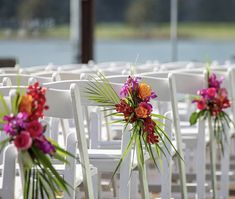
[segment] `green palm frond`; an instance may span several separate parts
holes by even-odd
[[[88,99],[96,102],[102,106],[113,106],[118,103],[119,103],[120,99],[118,95],[109,82],[104,76],[102,73],[99,73],[95,76],[89,76],[91,77],[91,81],[88,83],[89,87],[87,87],[85,92]]]

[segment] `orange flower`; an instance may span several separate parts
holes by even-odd
[[[22,97],[19,107],[19,111],[22,112],[28,113],[30,115],[32,112],[32,105],[33,99],[31,95],[26,95],[22,96]]]
[[[147,118],[148,116],[148,109],[143,107],[144,106],[140,106],[136,108],[135,107],[135,112],[137,117],[140,118]]]
[[[151,96],[152,89],[151,88],[148,84],[144,83],[140,83],[139,86],[139,97],[143,100],[144,100],[149,97]]]

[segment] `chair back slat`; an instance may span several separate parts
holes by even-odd
[[[81,100],[81,104],[84,106],[100,106],[100,104],[90,100],[87,97],[87,93],[86,95],[87,90],[90,86],[89,87],[90,81],[86,80],[68,80],[66,81],[62,81],[47,83],[43,85],[46,87],[56,89],[67,90],[70,88],[71,84],[75,84],[78,86],[80,93]],[[120,91],[122,86],[121,84],[113,83],[111,83],[112,86],[115,91],[119,94]]]
[[[38,81],[40,83],[44,83],[53,81],[52,80],[52,78],[48,78],[35,76],[23,74],[0,74],[0,82],[2,82],[6,77],[10,79],[12,85],[28,85],[34,82]]]
[[[197,91],[205,87],[205,78],[203,74],[198,74],[180,73],[170,73],[171,78],[174,78],[174,81],[176,85],[177,93],[184,94],[194,95],[197,94]]]

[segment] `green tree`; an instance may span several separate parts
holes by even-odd
[[[127,8],[126,18],[127,22],[132,25],[136,26],[140,26],[145,24],[153,22],[154,18],[154,14],[155,10],[154,9],[156,1],[157,0],[132,0],[130,3],[128,10]]]

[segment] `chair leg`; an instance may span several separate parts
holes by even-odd
[[[114,199],[116,196],[117,198],[117,176],[115,175],[112,180],[113,194]]]
[[[161,198],[164,199],[170,199],[171,197],[171,180],[172,182],[171,178],[172,168],[171,170],[172,164],[171,159],[170,157],[167,161],[167,158],[166,157],[162,157],[163,164],[163,168],[161,172]]]
[[[221,194],[220,198],[223,199],[228,199],[229,197],[229,174],[230,156],[230,150],[229,152],[230,144],[230,139],[228,138],[224,143],[224,152],[221,156],[221,170],[222,174],[221,179]]]
[[[205,174],[206,156],[206,151],[205,132],[205,123],[203,122],[199,122],[199,132],[197,140],[197,147],[195,152],[196,156],[196,169],[197,193],[197,197],[200,198],[205,198]]]
[[[92,176],[92,181],[94,193],[94,199],[98,199],[99,185],[100,185],[99,180],[98,174],[96,174]]]
[[[140,186],[142,199],[150,199],[149,191],[148,187],[148,183],[146,171],[146,166],[144,163],[143,168],[142,170],[139,166],[139,174]]]
[[[82,199],[82,195],[80,189],[79,191],[79,187],[77,187],[75,191],[76,192],[75,197],[75,199]]]
[[[132,174],[131,179],[132,177],[131,184],[131,199],[135,199],[139,198],[138,193],[138,170],[133,170],[131,176]]]
[[[208,122],[210,137],[210,155],[211,171],[211,175],[212,191],[213,195],[212,197],[213,199],[217,199],[217,190],[216,173],[216,142],[214,137],[214,133],[213,131],[211,117],[210,119],[209,117]]]
[[[97,189],[98,187],[97,194],[98,199],[102,199],[102,190],[101,179],[101,175],[98,171],[97,178],[97,182],[98,186]]]

